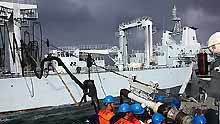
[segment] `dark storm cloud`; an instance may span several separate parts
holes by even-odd
[[[117,44],[117,39],[114,32],[117,32],[118,25],[124,22],[144,16],[148,16],[152,17],[154,24],[157,28],[157,32],[161,32],[163,28],[170,29],[172,23],[170,23],[171,17],[172,5],[170,0],[38,0],[38,3],[40,11],[40,17],[42,25],[44,30],[45,36],[52,40],[55,44],[59,45],[82,44],[102,43]],[[220,20],[219,22],[220,16],[218,13],[220,9],[218,6],[219,0],[209,0],[207,3],[207,0],[176,0],[176,4],[178,11],[178,15],[183,18],[183,24],[187,24],[193,26],[199,27],[198,34],[199,39],[203,42],[207,40],[210,34],[219,30]]]
[[[43,1],[45,0],[39,2],[40,16],[41,23],[42,23],[45,35],[45,36],[49,35],[47,36],[56,43],[56,42],[61,44],[58,45],[65,44],[67,41],[66,45],[72,41],[76,40],[80,40],[80,37],[86,37],[82,35],[87,35],[88,31],[95,22],[95,19],[94,19],[86,6],[80,6],[76,3],[65,0],[61,2],[59,1],[61,0],[49,0]]]
[[[193,4],[196,8],[200,8],[204,10],[207,14],[215,16],[219,16],[220,8],[219,6],[220,2],[219,0],[208,0],[210,1],[206,0],[194,0],[193,3]]]
[[[184,6],[180,6],[181,8],[181,14],[184,24],[194,26],[199,28],[197,32],[199,41],[204,44],[207,44],[208,39],[210,36],[211,35],[217,31],[220,31],[220,15],[219,13],[220,9],[218,6],[220,3],[220,1],[218,0],[208,0],[210,1],[204,0],[189,0],[185,1],[179,1],[181,5],[185,5]]]

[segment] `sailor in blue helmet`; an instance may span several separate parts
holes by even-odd
[[[134,114],[142,114],[146,111],[145,110],[139,103],[136,103],[131,105],[131,109]]]
[[[133,114],[131,118],[131,122],[134,124],[140,124],[140,123],[145,121],[143,118],[145,111],[145,109],[138,103],[133,104],[131,106],[131,110]]]
[[[207,121],[205,117],[201,115],[196,115],[198,116],[195,116],[192,122],[192,124],[207,124]]]
[[[116,115],[113,113],[113,111],[115,108],[115,103],[116,101],[114,97],[110,95],[108,96],[106,96],[103,101],[103,102],[106,107],[106,108],[100,110],[98,114],[99,118],[99,123],[102,124],[110,124],[110,120]]]
[[[120,118],[122,119],[120,119],[116,122],[113,124],[133,124],[130,120],[130,118],[132,114],[131,112],[131,108],[129,104],[125,103],[124,103],[120,105],[118,111],[121,115],[124,115]]]
[[[115,103],[116,101],[114,97],[110,95],[109,95],[105,97],[103,101],[104,104]]]
[[[152,117],[152,124],[165,124],[165,118],[162,114],[158,113],[155,113]]]
[[[156,102],[164,102],[165,99],[164,96],[162,96],[158,95],[157,97],[156,95]]]
[[[176,98],[172,100],[171,105],[173,107],[177,107],[175,108],[179,109],[181,105],[181,101],[177,98]]]

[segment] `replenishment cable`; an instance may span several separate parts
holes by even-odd
[[[103,83],[100,76],[97,65],[96,68],[96,69],[98,76],[100,82],[101,88],[105,96],[106,96],[106,93],[103,86]]]
[[[107,69],[107,68],[100,66],[99,66],[94,63],[95,66],[101,68],[105,70],[113,73],[122,77],[129,79],[129,77],[125,75],[119,73],[115,71]],[[177,97],[177,95],[175,94],[165,92],[163,89],[156,88],[156,90],[157,90],[164,93],[165,94],[170,95],[174,97]],[[153,86],[148,84],[147,84],[141,81],[135,79],[134,82],[137,82],[143,85],[148,86]]]

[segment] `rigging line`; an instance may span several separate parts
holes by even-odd
[[[23,40],[25,44],[26,42],[26,38],[28,38],[28,42],[27,42],[28,44],[31,40],[30,37],[30,33],[26,30],[25,32],[24,30]]]
[[[50,46],[54,48],[63,52],[67,52],[66,51],[62,49],[57,47],[51,43],[50,43],[49,47]],[[47,40],[43,40],[43,39],[47,39],[42,35],[42,43],[47,44]],[[34,35],[34,37],[38,40],[41,40],[39,37]],[[29,34],[33,35],[32,33],[28,32]],[[76,55],[75,57],[77,57]]]
[[[16,55],[15,56],[16,52],[18,54],[18,58],[20,62],[21,66],[22,66],[21,56],[20,55],[18,46],[15,36],[14,32],[12,35],[13,35],[12,43],[10,39],[8,26],[6,22],[5,21],[4,28],[5,26],[7,31],[8,37],[8,38],[10,49],[12,55],[13,63],[15,63],[15,61],[16,57],[15,59]]]
[[[51,43],[50,43],[49,47],[50,46],[54,48],[63,52],[64,52],[66,51],[62,49],[57,47]],[[43,43],[46,44],[47,44],[47,41],[42,39]],[[40,38],[36,36],[33,36],[38,40],[40,40]],[[29,32],[32,36],[33,34]],[[43,37],[43,36],[42,35],[42,37]]]
[[[3,36],[2,27],[0,27],[0,31],[1,39],[3,47],[5,46],[5,44]]]
[[[14,50],[15,48],[17,55],[18,53],[18,57],[22,68],[22,61],[21,56],[19,50],[17,41],[14,33],[13,34],[13,43],[15,46]]]
[[[96,65],[97,64],[94,64],[95,66],[103,69],[107,71],[109,71],[117,75],[121,76],[125,78],[128,78],[129,80],[129,77],[125,75],[119,73],[112,70],[110,70],[104,67]],[[151,85],[143,83],[143,82],[136,80],[134,80],[144,85],[151,86]]]
[[[98,77],[100,82],[101,88],[105,96],[106,96],[106,93],[104,89],[102,81],[100,77],[99,70],[98,72],[98,67],[96,65],[96,71],[98,75]]]
[[[73,103],[74,101],[76,105],[77,104],[78,106],[78,104],[75,98],[68,87],[64,80],[63,80],[61,76],[58,72],[56,68],[52,65],[51,64],[52,67],[55,71],[60,79],[64,85],[69,94],[73,101]]]
[[[2,51],[3,56],[1,57],[2,58],[2,61],[5,64],[5,40],[3,36],[2,27],[0,27],[0,35],[1,35],[2,47],[4,49]],[[1,53],[0,53],[1,54]],[[0,56],[1,56],[1,55]]]
[[[39,22],[34,22],[33,25],[33,35],[32,33],[33,37],[33,43],[35,40],[34,41],[35,35],[35,25],[39,25],[40,33],[40,57],[38,53],[38,61],[40,62],[42,58],[42,53],[43,49],[42,51],[43,48],[42,41],[43,43],[42,38],[43,40],[42,36],[42,32],[41,23]]]
[[[31,97],[34,97],[34,87],[33,82],[31,77],[30,81],[31,81],[32,92],[27,82],[27,78],[25,76],[25,82]]]
[[[24,50],[27,55],[28,56],[34,61],[36,65],[38,64],[37,60],[30,54],[29,53],[26,48],[25,50],[24,48]]]
[[[10,49],[13,62],[14,64],[15,62],[15,50],[12,49],[12,45],[14,46],[14,44],[12,44],[11,43],[10,39],[8,26],[6,22],[5,21],[4,26],[5,30],[7,30],[6,34],[9,34],[7,36],[9,43],[9,45]],[[14,48],[15,47],[13,47],[13,48]]]
[[[30,32],[26,31],[24,33],[24,45],[26,45],[26,34],[28,37],[28,43],[30,43],[31,42],[30,37]],[[26,48],[25,50],[24,48],[24,50],[27,55],[28,56],[34,61],[36,65],[38,64],[37,60],[30,54],[29,53]]]
[[[32,34],[34,33],[28,32],[28,33],[38,40],[41,40],[41,39],[42,37],[42,39],[43,43],[46,44],[48,43],[46,42],[48,41],[44,40],[43,39],[47,39],[47,38],[43,36],[43,32],[41,37],[41,38],[38,37],[38,36]],[[58,48],[55,46],[50,44],[50,46],[51,46],[58,49],[63,50],[59,48]],[[41,31],[42,33],[42,30]]]
[[[36,59],[31,55],[29,53],[26,48],[25,50],[24,48],[24,51],[28,57],[29,57],[33,60],[36,65],[38,65],[38,63]],[[25,43],[24,42],[24,44],[25,44]]]
[[[50,46],[54,48],[63,52],[67,52],[66,51],[62,49],[57,47],[51,43],[50,43],[49,47]],[[43,40],[43,36],[42,34],[42,39],[41,39],[38,37],[34,35],[34,37],[38,40],[41,40],[43,42],[41,43],[47,44],[47,40]],[[33,35],[32,33],[28,32],[29,34]],[[73,55],[74,56],[78,58],[77,56]],[[46,39],[45,36],[44,39]]]
[[[97,67],[99,67],[107,71],[109,71],[115,74],[123,77],[129,79],[129,77],[125,75],[119,73],[112,70],[110,70],[104,67],[96,65],[97,64],[93,64]],[[177,94],[174,94],[168,93],[162,89],[156,88],[156,90],[157,90],[164,93],[165,94],[173,96],[175,96],[176,98]],[[134,81],[146,86],[153,86],[142,82],[135,79]]]
[[[34,86],[32,78],[31,79],[32,88],[32,92],[33,94],[32,94],[34,98],[34,87]]]

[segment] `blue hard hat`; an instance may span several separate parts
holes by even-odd
[[[109,95],[110,96],[106,96],[103,101],[105,104],[114,103],[116,102],[115,98],[113,96]]]
[[[162,114],[158,113],[156,113],[152,116],[152,120],[153,124],[161,124],[165,119],[165,118]]]
[[[176,98],[172,100],[171,105],[173,107],[177,107],[175,108],[179,109],[181,105],[181,101],[178,99]]]
[[[145,110],[139,103],[134,103],[136,104],[132,104],[131,107],[131,111],[135,114],[143,114]]]
[[[192,124],[207,124],[207,121],[205,117],[201,115],[197,115],[199,116],[195,116],[192,122]]]
[[[165,98],[163,97],[165,96],[161,96],[160,95],[156,96],[156,102],[163,102]]]
[[[131,112],[130,104],[129,106],[127,103],[124,103],[120,105],[118,111],[119,112],[127,113],[125,112]]]

